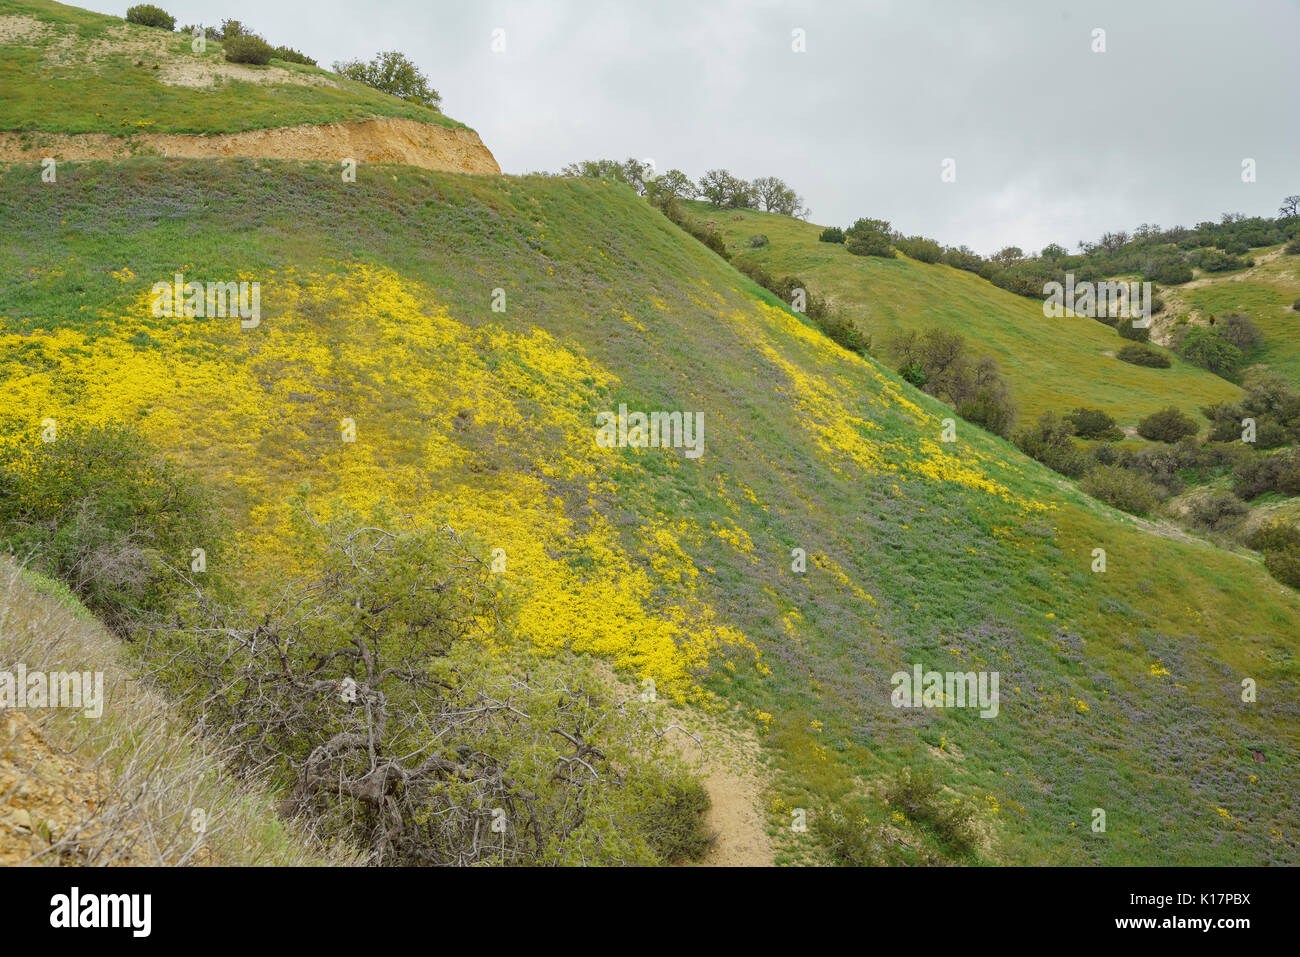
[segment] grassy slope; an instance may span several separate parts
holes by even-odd
[[[1300,257],[1281,254],[1252,269],[1223,278],[1205,277],[1204,284],[1180,288],[1174,293],[1202,317],[1229,312],[1243,313],[1251,317],[1264,336],[1264,346],[1252,360],[1266,365],[1288,379],[1296,388],[1300,389],[1300,314],[1291,308],[1300,296]],[[1267,250],[1252,250],[1254,256],[1278,252],[1278,246]]]
[[[351,186],[318,164],[141,160],[120,164],[70,164],[51,188],[31,165],[0,171],[0,267],[0,378],[6,393],[3,441],[35,442],[41,417],[129,421],[210,477],[246,529],[244,575],[255,584],[286,565],[284,499],[303,489],[321,506],[336,495],[365,506],[385,498],[418,515],[439,515],[505,554],[523,629],[533,640],[607,655],[627,671],[682,692],[701,668],[706,690],[743,705],[763,733],[779,783],[768,810],[786,859],[807,859],[808,836],[791,833],[789,810],[856,794],[871,819],[889,821],[889,811],[863,789],[903,762],[936,761],[952,788],[978,802],[995,841],[987,859],[1030,862],[1300,862],[1294,827],[1300,783],[1295,656],[1300,600],[1247,558],[1152,534],[1089,499],[1003,442],[964,426],[954,447],[938,443],[943,408],[873,363],[838,350],[623,188],[584,180],[460,177],[397,167],[367,167]],[[904,712],[890,707],[890,673],[912,664],[1000,671],[1003,711],[994,721],[963,711]],[[241,332],[234,321],[153,319],[149,286],[183,268],[190,280],[248,278],[263,283],[263,325]],[[601,450],[593,444],[594,414],[624,401],[634,409],[704,411],[707,452],[696,461],[662,450]],[[1260,683],[1258,704],[1238,700],[1243,676]],[[1106,835],[1088,829],[1094,807],[1109,811]],[[339,442],[341,418],[356,419],[357,442]],[[808,552],[807,574],[790,572],[793,547]],[[1108,551],[1107,573],[1089,571],[1096,547]],[[489,309],[496,287],[506,291],[506,312]],[[920,266],[868,263],[883,275]]]
[[[160,698],[133,678],[121,645],[63,585],[0,557],[0,668],[8,670],[20,661],[30,670],[103,672],[103,714],[93,719],[77,711],[47,709],[4,713],[11,723],[0,721],[0,784],[9,800],[0,815],[0,863],[13,864],[28,861],[49,865],[163,865],[188,864],[304,866],[348,863],[347,848],[312,849],[304,837],[277,817],[274,795],[261,780],[233,779],[211,742],[198,741]],[[47,837],[36,842],[12,828],[14,811],[26,811],[32,830]],[[191,832],[195,808],[207,814],[207,826],[201,837]],[[15,734],[14,728],[39,728],[40,736]],[[13,796],[17,777],[25,778],[29,786]],[[11,722],[18,715],[31,719],[31,726]]]
[[[377,117],[402,117],[449,127],[462,126],[439,112],[407,102],[309,66],[273,61],[271,65],[298,73],[328,76],[339,85],[259,84],[231,80],[205,90],[163,83],[153,66],[162,58],[194,58],[216,64],[225,63],[219,42],[209,40],[205,53],[192,52],[191,37],[127,23],[123,20],[44,0],[0,0],[0,17],[36,17],[45,27],[38,38],[0,44],[0,130],[78,133],[95,132],[124,136],[139,132],[224,133],[261,128],[362,120]],[[267,37],[270,43],[294,45],[292,38]]]
[[[1008,379],[1025,423],[1047,410],[1066,411],[1083,404],[1106,410],[1122,425],[1133,425],[1142,417],[1173,402],[1188,411],[1240,395],[1237,387],[1174,357],[1174,367],[1164,370],[1133,366],[1109,356],[1125,344],[1111,328],[1088,318],[1045,319],[1041,303],[1005,291],[970,273],[939,264],[925,265],[900,255],[893,259],[851,256],[842,245],[817,242],[822,227],[783,216],[753,211],[718,211],[701,202],[688,204],[696,216],[720,229],[730,248],[754,258],[776,275],[796,274],[855,320],[882,347],[893,332],[939,325],[964,333],[981,351],[995,356]],[[749,236],[767,234],[771,245],[755,250],[748,249]]]

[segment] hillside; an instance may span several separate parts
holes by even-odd
[[[1300,313],[1293,308],[1300,296],[1300,257],[1285,254],[1281,246],[1251,251],[1256,263],[1253,267],[1226,275],[1201,274],[1188,283],[1169,290],[1164,294],[1172,315],[1186,316],[1189,321],[1205,323],[1213,316],[1226,313],[1237,313],[1249,316],[1263,335],[1263,345],[1258,355],[1251,358],[1288,379],[1295,386],[1300,388]]]
[[[65,165],[54,189],[27,163],[0,170],[0,261],[13,280],[0,287],[0,377],[6,392],[2,441],[36,443],[42,420],[131,423],[218,488],[248,560],[234,571],[249,583],[287,571],[287,500],[297,491],[324,507],[338,497],[362,507],[386,500],[417,518],[443,518],[487,548],[502,547],[524,634],[539,646],[592,653],[698,707],[742,707],[761,736],[775,779],[764,804],[782,861],[825,860],[814,834],[790,830],[791,809],[849,807],[890,828],[914,861],[943,845],[881,800],[879,781],[904,764],[933,765],[952,791],[978,803],[987,842],[972,860],[1026,863],[1296,863],[1297,726],[1295,636],[1300,633],[1300,596],[1273,581],[1257,563],[1102,507],[1006,443],[960,422],[956,444],[939,441],[946,409],[875,363],[844,352],[622,187],[584,180],[469,176],[369,165],[348,185],[330,163],[150,158]],[[871,315],[903,326],[954,310],[983,317],[986,346],[1041,357],[1037,368],[1004,361],[1024,409],[1057,407],[1076,385],[1126,423],[1167,402],[1168,386],[1144,389],[1143,371],[1101,355],[1114,333],[1086,320],[1065,337],[1033,305],[970,277],[902,261],[869,265]],[[1003,676],[1000,715],[891,708],[891,673],[917,664],[941,669],[990,668]],[[704,413],[704,452],[599,447],[594,440],[596,414],[619,407]],[[180,271],[187,280],[261,282],[261,322],[153,316],[149,290]],[[1189,367],[1175,366],[1189,406],[1234,395],[1234,387]],[[808,243],[787,265],[835,297],[837,275]],[[1241,702],[1242,679],[1259,682],[1258,703]],[[767,221],[774,257],[792,248]],[[1095,807],[1109,812],[1104,835],[1089,828]],[[1107,550],[1107,572],[1091,572],[1094,548]],[[794,548],[808,553],[806,573],[791,571]],[[341,420],[354,421],[356,442],[340,441]]]
[[[941,326],[967,336],[976,351],[994,356],[1009,382],[1023,422],[1035,419],[1044,411],[1066,412],[1081,405],[1103,409],[1122,426],[1132,426],[1141,418],[1174,402],[1190,410],[1241,396],[1238,387],[1173,356],[1172,369],[1150,369],[1119,361],[1113,354],[1126,343],[1112,329],[1090,318],[1044,318],[1042,303],[1006,291],[969,272],[941,264],[923,264],[900,254],[890,259],[852,255],[840,244],[818,242],[822,226],[756,210],[717,210],[702,202],[688,203],[693,216],[723,233],[729,250],[758,262],[775,275],[794,274],[850,318],[882,348],[895,333]],[[767,235],[770,244],[753,250],[748,245],[750,236]]]
[[[314,66],[275,60],[264,66],[226,62],[219,41],[209,40],[202,51],[193,50],[191,35],[151,28],[45,0],[0,0],[0,153],[0,161],[106,159],[143,155],[193,157],[228,156],[397,162],[434,169],[476,173],[500,173],[497,163],[474,131],[433,109],[399,99]]]
[[[133,679],[121,647],[63,585],[0,558],[0,667],[7,671],[15,661],[45,671],[98,671],[103,673],[102,715],[92,720],[77,712],[0,710],[0,865],[258,865],[303,866],[350,863],[344,849],[326,853],[310,848],[302,833],[278,819],[273,796],[260,780],[236,780],[222,765],[223,754],[181,723],[166,701]],[[194,827],[196,808],[202,816],[202,827]]]

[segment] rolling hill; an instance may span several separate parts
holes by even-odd
[[[922,264],[901,254],[891,259],[851,255],[842,244],[818,242],[822,226],[755,210],[716,210],[702,202],[687,203],[694,217],[722,233],[730,251],[747,256],[777,275],[797,274],[815,292],[854,320],[879,348],[898,332],[940,326],[964,334],[978,352],[994,356],[1011,386],[1025,423],[1048,411],[1065,412],[1082,405],[1103,409],[1124,427],[1174,401],[1190,411],[1221,401],[1233,401],[1241,395],[1239,388],[1174,356],[1172,369],[1141,368],[1115,359],[1114,353],[1126,343],[1110,327],[1084,317],[1044,318],[1041,303],[1006,291],[969,272],[941,264]],[[768,236],[769,245],[750,249],[747,239],[757,234]]]
[[[44,422],[130,424],[214,488],[236,531],[234,576],[251,589],[293,574],[289,500],[304,497],[317,508],[386,506],[427,523],[444,522],[498,556],[527,640],[609,660],[627,680],[649,680],[688,709],[737,713],[759,734],[770,782],[762,807],[782,863],[835,861],[821,820],[852,813],[893,836],[899,861],[1048,864],[1297,864],[1300,595],[1275,582],[1258,562],[1102,506],[1004,441],[958,421],[954,443],[943,439],[948,410],[873,360],[846,352],[622,186],[568,177],[463,175],[399,165],[363,164],[349,184],[328,154],[318,160],[146,157],[61,164],[57,183],[43,183],[36,162],[0,166],[0,386],[0,443],[35,448]],[[816,243],[815,226],[747,212],[728,231],[769,234],[771,263],[862,314],[870,332],[954,318],[1000,359],[1026,412],[1087,401],[1127,424],[1179,394],[1189,406],[1236,396],[1236,387],[1191,367],[1139,370],[1102,354],[1119,340],[1089,319],[1062,336],[1034,304],[955,271],[901,260],[868,264]],[[884,800],[882,782],[904,767],[932,767],[949,793],[977,806],[981,845],[966,853]],[[1000,711],[895,708],[891,675],[922,668],[999,673]],[[597,416],[620,409],[703,415],[703,450],[601,446]],[[259,283],[258,321],[157,314],[153,288],[181,281]],[[295,88],[296,121],[333,122],[370,111],[314,100]],[[40,118],[5,102],[0,125],[17,131]],[[4,0],[0,13],[37,17],[55,7]],[[138,121],[162,121],[144,94],[131,108]],[[867,287],[866,305],[848,303],[848,287]]]

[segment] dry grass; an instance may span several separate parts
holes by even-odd
[[[0,671],[13,671],[20,662],[29,670],[103,672],[104,708],[100,718],[86,717],[80,709],[0,709],[0,865],[318,865],[351,863],[351,856],[340,849],[321,849],[300,827],[278,819],[272,794],[263,781],[233,778],[223,767],[221,746],[181,722],[163,698],[133,677],[123,662],[123,647],[57,583],[18,568],[12,561],[0,557]]]

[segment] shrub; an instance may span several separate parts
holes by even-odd
[[[1202,497],[1193,503],[1190,509],[1190,516],[1195,523],[1209,529],[1217,531],[1234,524],[1249,511],[1249,507],[1231,492],[1219,490]]]
[[[1122,361],[1141,366],[1153,368],[1170,368],[1171,360],[1164,354],[1141,344],[1134,343],[1125,346],[1118,350],[1116,357]]]
[[[1292,305],[1292,309],[1295,311],[1300,312],[1300,299],[1297,299]]]
[[[273,51],[273,57],[283,61],[312,66],[317,66],[317,61],[294,49],[284,46],[276,46]]]
[[[936,241],[918,236],[901,240],[896,243],[897,249],[911,258],[924,263],[931,264],[937,262],[942,254],[942,248]]]
[[[709,794],[699,780],[689,775],[679,773],[664,777],[649,776],[637,781],[639,811],[634,826],[644,834],[651,848],[662,862],[670,864],[702,858],[715,840],[704,827],[704,815],[711,805]]]
[[[268,64],[274,53],[273,49],[263,38],[250,34],[242,34],[223,41],[223,48],[225,58],[230,62],[263,65]]]
[[[1202,269],[1208,272],[1222,272],[1245,268],[1251,262],[1214,248],[1206,248],[1199,252],[1197,265]]]
[[[1283,522],[1277,521],[1259,528],[1248,538],[1248,544],[1263,554],[1265,567],[1276,579],[1294,588],[1300,589],[1300,529]]]
[[[1259,348],[1263,342],[1263,335],[1248,316],[1233,313],[1215,317],[1211,321],[1212,328],[1225,340],[1245,354]]]
[[[838,227],[827,227],[819,234],[819,242],[836,243],[845,243],[845,237],[844,231]]]
[[[1193,278],[1193,272],[1191,266],[1183,260],[1170,260],[1160,264],[1146,277],[1151,281],[1167,286],[1180,285],[1189,281]]]
[[[865,354],[871,347],[871,338],[862,332],[851,318],[839,312],[829,312],[825,315],[813,318],[824,333],[843,348],[858,354]]]
[[[1290,255],[1300,255],[1300,238],[1296,238],[1287,243],[1284,249],[1285,254]]]
[[[1142,515],[1149,514],[1161,500],[1161,490],[1155,483],[1138,473],[1119,466],[1098,465],[1088,472],[1079,485],[1088,494],[1112,506],[1131,513]]]
[[[890,241],[890,224],[886,221],[862,218],[856,221],[845,233],[845,248],[854,255],[890,258],[896,256]]]
[[[1071,438],[1074,430],[1072,426],[1054,412],[1048,411],[1043,413],[1034,425],[1015,434],[1013,442],[1021,451],[1063,475],[1077,478],[1083,474],[1088,464],[1088,456]]]
[[[1187,360],[1220,376],[1229,377],[1235,374],[1239,368],[1243,358],[1242,351],[1230,342],[1221,331],[1213,327],[1194,326],[1187,327],[1177,351]]]
[[[913,331],[895,336],[886,346],[896,366],[910,381],[930,394],[947,402],[964,418],[996,434],[1008,436],[1017,413],[1009,389],[995,361],[987,356],[972,360],[962,336],[939,328],[933,328],[921,333]]]
[[[0,548],[30,561],[34,568],[62,581],[117,634],[124,636],[166,612],[182,580],[173,569],[190,566],[192,549],[202,547],[214,569],[221,553],[222,529],[202,484],[170,463],[136,433],[113,427],[63,427],[55,441],[0,446]]]
[[[1149,440],[1173,443],[1185,437],[1196,435],[1199,429],[1195,421],[1180,410],[1172,406],[1148,416],[1140,420],[1137,427],[1138,434]]]
[[[1300,450],[1291,449],[1268,456],[1252,456],[1237,465],[1233,473],[1234,489],[1243,499],[1250,500],[1273,490],[1285,496],[1300,495]]]
[[[748,244],[751,248],[760,248],[769,245],[769,240],[767,236],[763,234],[757,234],[749,237]]]
[[[175,18],[159,7],[151,4],[141,4],[127,8],[126,15],[127,22],[164,29],[171,32],[175,26]]]
[[[957,797],[947,800],[942,799],[942,789],[929,767],[902,767],[886,785],[885,794],[888,803],[914,821],[930,824],[940,838],[959,854],[970,854],[978,844],[979,834],[975,827],[976,811],[971,804]]]
[[[1123,438],[1123,433],[1117,426],[1113,418],[1102,410],[1080,407],[1067,414],[1064,418],[1072,426],[1075,435],[1084,438],[1115,441]]]
[[[407,101],[415,103],[437,110],[441,100],[440,94],[429,86],[427,78],[417,66],[402,53],[395,51],[380,52],[369,64],[358,61],[335,62],[334,71],[345,77]]]
[[[814,815],[812,824],[815,835],[841,865],[853,867],[870,867],[881,866],[887,862],[884,850],[886,843],[882,828],[874,827],[865,816],[850,807],[834,806]]]
[[[1118,321],[1116,328],[1120,337],[1137,342],[1144,342],[1149,340],[1150,331],[1148,327],[1136,327],[1132,318],[1127,317]]]
[[[344,514],[320,523],[297,501],[297,577],[238,607],[204,599],[190,604],[177,631],[152,633],[139,651],[187,718],[222,733],[234,770],[263,769],[286,785],[285,814],[304,817],[321,839],[363,849],[368,863],[379,865],[653,864],[697,854],[708,843],[697,820],[708,800],[663,749],[653,710],[634,694],[624,697],[573,656],[543,657],[515,638],[512,608],[497,592],[489,566],[449,528],[394,527],[381,516]]]

